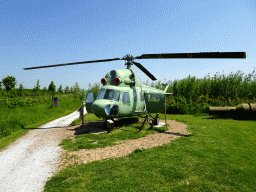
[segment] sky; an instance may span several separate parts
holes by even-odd
[[[23,70],[23,68],[30,67],[84,61],[117,58],[130,54],[134,56],[139,56],[143,54],[168,53],[217,52],[246,52],[246,59],[148,59],[134,60],[140,63],[159,80],[164,81],[187,78],[189,74],[201,79],[210,73],[211,77],[218,72],[225,75],[240,70],[246,74],[250,73],[256,66],[256,53],[255,49],[256,41],[256,0],[139,0],[73,0],[36,1],[28,0],[0,0],[0,81],[8,75],[14,76],[17,80],[18,85],[22,83],[25,88],[31,89],[36,85],[38,78],[42,89],[48,86],[53,80],[58,89],[59,85],[72,87],[77,81],[81,89],[88,89],[89,84],[99,83],[106,73],[114,69],[125,69],[124,60],[116,61],[30,70]],[[132,66],[136,71],[142,81],[150,80],[137,66]]]

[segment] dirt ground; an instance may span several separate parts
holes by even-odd
[[[62,154],[60,162],[58,167],[59,171],[69,166],[77,163],[78,165],[81,164],[94,161],[112,157],[122,157],[132,153],[135,149],[140,148],[145,148],[145,149],[149,148],[163,145],[169,143],[173,140],[178,138],[189,134],[187,130],[187,125],[173,120],[167,120],[167,124],[169,124],[168,131],[161,133],[156,133],[142,138],[130,140],[121,141],[117,145],[109,147],[92,149],[83,149],[76,151],[68,152],[64,150]],[[104,133],[103,129],[101,127],[101,122],[93,122],[85,124],[82,128],[81,125],[79,125],[62,129],[62,134],[57,134],[63,138],[76,135],[85,132],[92,132],[97,134]],[[160,120],[160,122],[164,122],[164,120]],[[73,155],[74,158],[69,158]]]

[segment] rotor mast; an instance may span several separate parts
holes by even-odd
[[[128,70],[129,69],[132,67],[130,66],[134,64],[132,61],[135,59],[132,55],[128,54],[126,55],[122,58],[120,59],[125,60],[126,60],[125,66],[126,64]]]

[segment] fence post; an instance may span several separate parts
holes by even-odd
[[[81,109],[82,116],[81,114],[82,118],[82,126],[84,124],[84,120],[83,115],[84,117],[84,111],[85,101],[83,101],[82,104],[82,111]]]

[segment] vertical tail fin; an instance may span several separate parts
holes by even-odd
[[[168,84],[164,90],[164,92],[165,94],[169,86]]]

